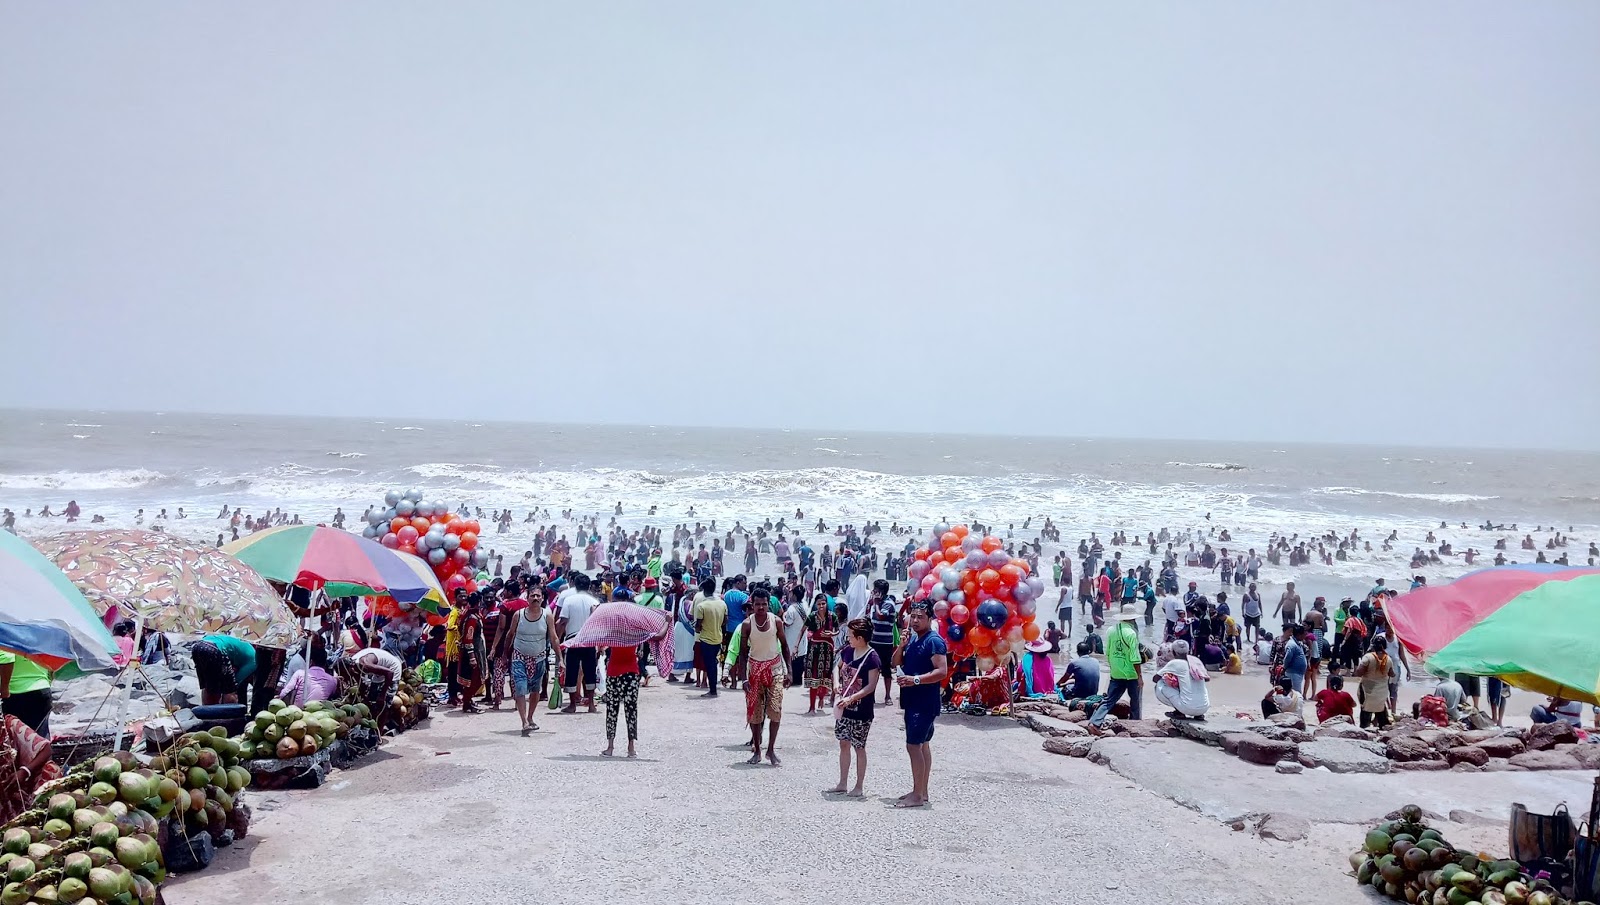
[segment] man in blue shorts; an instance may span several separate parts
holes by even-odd
[[[895,801],[895,808],[918,808],[929,804],[928,786],[932,760],[931,745],[935,722],[941,708],[940,687],[948,672],[947,648],[943,639],[931,626],[931,605],[926,600],[910,604],[909,632],[905,634],[892,656],[892,663],[899,673],[897,683],[901,689],[901,705],[904,710],[906,745],[913,772],[913,791]]]

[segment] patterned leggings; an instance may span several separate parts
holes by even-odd
[[[486,695],[496,707],[504,701],[504,688],[509,675],[509,660],[495,658],[491,664],[491,687],[486,691]]]
[[[608,742],[614,740],[616,735],[618,710],[625,709],[629,742],[638,739],[637,719],[640,676],[636,672],[607,678],[606,713],[606,735]]]

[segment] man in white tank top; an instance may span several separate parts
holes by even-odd
[[[748,722],[751,728],[752,755],[747,764],[758,764],[761,759],[761,731],[763,722],[770,722],[767,739],[767,760],[774,766],[780,766],[781,762],[775,752],[775,742],[780,723],[783,692],[788,683],[787,665],[790,661],[789,649],[778,619],[770,611],[770,592],[764,585],[757,585],[750,592],[750,613],[738,630],[742,633],[740,652],[733,669],[733,678],[744,679]]]

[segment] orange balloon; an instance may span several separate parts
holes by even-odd
[[[457,517],[450,517],[446,523],[446,533],[451,534],[459,535],[465,531],[465,522],[461,519]]]
[[[426,534],[431,526],[431,523],[427,517],[416,516],[411,519],[410,524],[417,530],[419,534]]]
[[[1009,564],[1016,567],[1020,570],[1022,576],[1026,577],[1030,571],[1027,561],[1019,558],[1012,558]]]
[[[926,561],[929,556],[929,551],[926,549],[917,549],[914,554],[914,559],[917,561]]]
[[[410,524],[410,520],[405,517],[398,516],[391,520],[389,527],[391,532],[398,533],[404,527]]]
[[[960,547],[961,537],[953,531],[947,531],[940,537],[940,546],[947,549],[952,546]]]
[[[448,523],[450,516],[446,515],[436,515],[431,517],[432,523],[436,525],[443,525]]]
[[[978,585],[984,591],[992,593],[1000,587],[1001,581],[999,573],[992,569],[984,569],[978,575]]]
[[[943,560],[947,563],[953,564],[963,559],[965,555],[958,545],[945,548],[942,555]]]
[[[1017,561],[1013,560],[1012,562],[1000,568],[999,573],[1002,584],[1007,588],[1013,588],[1026,576],[1022,569],[1018,568]]]
[[[1003,544],[999,538],[992,536],[985,536],[981,543],[981,549],[988,554],[1002,548]]]
[[[1005,602],[1008,606],[1012,604],[1013,600],[1012,588],[1006,585],[1002,582],[994,591],[993,594],[994,598]]]
[[[965,524],[960,524],[952,527],[951,532],[957,535],[959,539],[964,539],[970,533],[970,529]]]
[[[975,578],[970,577],[963,582],[962,589],[968,601],[973,602],[974,607],[980,590]]]
[[[971,628],[966,637],[975,650],[982,651],[988,648],[995,639],[994,632],[981,624]]]
[[[465,522],[465,527],[463,533],[470,532],[475,535],[481,535],[481,526],[477,519],[472,519]]]
[[[478,544],[478,537],[476,533],[468,531],[460,534],[460,548],[469,551],[475,549]]]

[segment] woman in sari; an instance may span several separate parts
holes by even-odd
[[[809,714],[816,712],[820,700],[825,706],[833,687],[833,672],[835,657],[835,638],[836,628],[835,617],[829,606],[829,597],[819,592],[814,599],[811,614],[807,621],[809,647],[806,659],[805,684],[809,694]]]
[[[1049,657],[1050,643],[1041,637],[1027,644],[1018,668],[1018,680],[1019,696],[1029,698],[1055,698],[1055,686],[1056,682],[1053,663]]]

